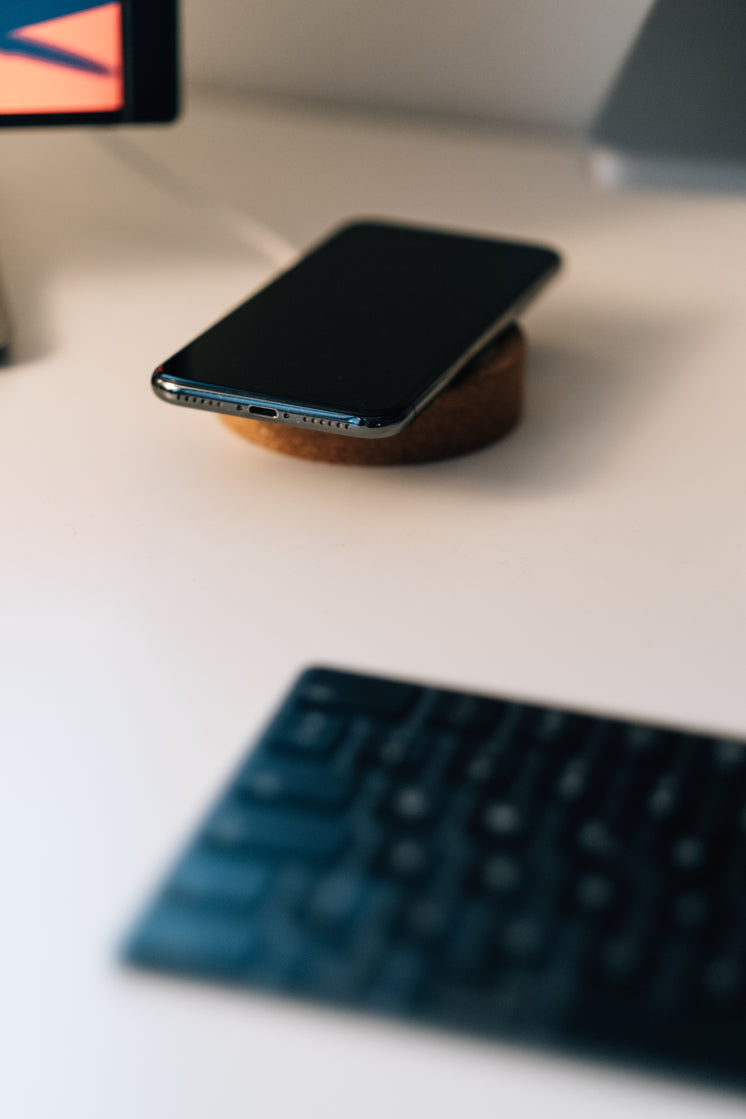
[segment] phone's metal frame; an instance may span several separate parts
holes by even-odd
[[[308,405],[297,405],[274,399],[230,390],[221,390],[195,382],[180,381],[167,374],[159,367],[153,375],[151,383],[156,394],[160,399],[179,406],[298,427],[315,427],[319,430],[366,438],[378,438],[394,434],[405,427],[416,415],[414,407],[392,421],[390,417],[362,417],[351,414],[327,410]]]
[[[150,382],[158,398],[175,405],[303,428],[314,427],[321,431],[368,439],[386,438],[396,434],[408,426],[465,367],[476,355],[497,338],[504,329],[511,324],[560,268],[559,258],[554,268],[549,269],[532,285],[485,331],[475,339],[463,354],[429,385],[423,393],[400,413],[383,416],[366,416],[324,409],[307,403],[301,404],[185,380],[167,374],[161,365],[155,371]]]

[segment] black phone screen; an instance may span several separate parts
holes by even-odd
[[[186,383],[247,393],[271,400],[370,417],[393,416],[414,402],[517,303],[557,268],[560,259],[551,248],[372,222],[346,226],[164,364],[161,375]]]

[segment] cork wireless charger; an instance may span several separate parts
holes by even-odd
[[[513,320],[560,267],[560,256],[548,246],[378,221],[361,221],[342,226],[240,306],[159,367],[151,380],[156,394],[172,403],[213,409],[235,434],[264,447],[297,457],[342,465],[394,465],[442,460],[483,448],[509,432],[520,419],[526,352],[525,337]],[[414,414],[416,419],[394,434],[370,438],[329,430],[328,424],[386,422],[384,417]],[[454,379],[417,414],[418,401],[427,400],[444,369],[460,368]],[[470,355],[459,368],[455,355]]]
[[[392,465],[429,462],[446,459],[483,448],[505,435],[517,424],[520,418],[526,357],[526,339],[517,325],[512,325],[475,357],[455,380],[403,431],[390,437],[372,440],[355,438],[321,430],[289,427],[269,422],[227,415],[220,418],[237,434],[266,448],[305,459],[348,465]]]

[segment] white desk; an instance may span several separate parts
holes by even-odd
[[[112,157],[87,134],[63,132],[0,135],[0,249],[18,334],[17,363],[0,376],[2,549],[0,868],[3,883],[2,1024],[6,1032],[0,1110],[15,1119],[189,1119],[309,1115],[335,1119],[396,1115],[680,1119],[743,1115],[743,1100],[625,1073],[125,972],[114,963],[115,945],[142,898],[298,667],[321,661],[746,733],[746,281],[746,200],[605,194],[590,182],[572,145],[564,140],[211,99],[199,102],[176,130],[131,136],[175,170],[304,244],[344,217],[374,213],[551,241],[566,253],[567,270],[526,319],[533,352],[525,423],[511,438],[485,453],[435,466],[370,471],[300,463],[245,445],[208,415],[166,407],[149,392],[150,369],[263,280],[269,268],[187,205]]]

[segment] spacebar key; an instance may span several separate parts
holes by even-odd
[[[230,801],[220,806],[207,823],[204,837],[225,847],[238,849],[255,847],[284,854],[296,854],[314,858],[330,858],[344,845],[347,829],[342,821],[310,813],[299,813],[256,807]]]

